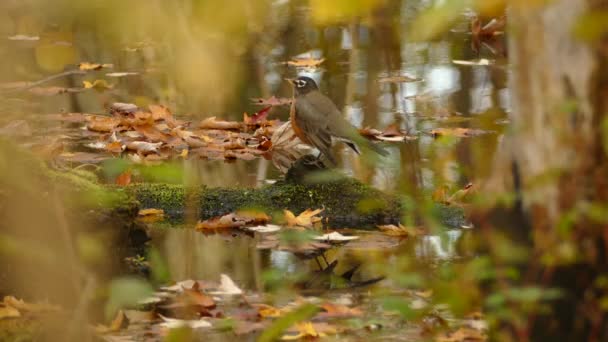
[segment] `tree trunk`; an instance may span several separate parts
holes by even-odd
[[[530,255],[518,265],[523,277],[514,286],[531,285],[562,289],[560,299],[552,302],[553,314],[520,311],[528,316],[519,323],[504,322],[513,338],[519,340],[605,340],[608,336],[605,315],[599,304],[605,289],[597,286],[600,273],[607,271],[606,247],[608,240],[605,210],[608,196],[606,142],[606,109],[608,90],[606,52],[601,50],[598,41],[578,39],[574,33],[583,14],[608,6],[608,0],[556,0],[544,6],[517,3],[509,9],[509,48],[512,65],[511,89],[513,110],[510,116],[512,128],[504,139],[495,159],[495,172],[484,188],[495,196],[493,208],[480,217],[479,225],[483,232],[498,228],[517,243],[529,243]],[[494,242],[487,238],[484,245],[491,254]],[[515,201],[509,206],[504,206],[505,195]]]

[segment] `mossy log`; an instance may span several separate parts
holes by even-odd
[[[296,215],[308,208],[315,209],[324,208],[322,215],[328,226],[335,227],[368,228],[381,224],[399,223],[407,210],[396,196],[390,195],[350,178],[345,178],[329,182],[305,184],[297,184],[282,182],[260,188],[211,188],[203,186],[188,188],[180,185],[158,184],[151,183],[143,184],[135,184],[116,190],[134,196],[143,208],[163,209],[167,220],[171,222],[180,222],[186,219],[206,219],[239,210],[258,209],[272,215],[285,209],[292,211]],[[434,213],[438,221],[447,226],[458,227],[466,221],[462,209],[437,204]]]

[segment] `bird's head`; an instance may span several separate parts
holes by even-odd
[[[294,88],[296,95],[305,95],[312,91],[318,90],[318,87],[314,80],[309,77],[301,76],[295,79],[286,79]]]

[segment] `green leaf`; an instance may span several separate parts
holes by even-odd
[[[289,313],[273,322],[262,334],[259,338],[257,342],[266,342],[273,341],[279,337],[284,331],[294,324],[301,321],[307,320],[314,316],[319,310],[317,306],[310,304],[306,304]]]

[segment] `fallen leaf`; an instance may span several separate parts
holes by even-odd
[[[0,306],[0,319],[11,318],[20,317],[21,315],[19,311],[15,308],[11,306]]]
[[[159,314],[159,317],[164,321],[159,326],[171,329],[183,327],[188,327],[192,329],[208,328],[213,327],[211,323],[202,319],[196,320],[185,320],[169,318]]]
[[[312,58],[299,58],[297,59],[293,59],[289,61],[285,62],[285,64],[292,66],[298,67],[313,68],[317,67],[324,62],[325,58],[318,59]]]
[[[244,227],[245,230],[264,234],[265,233],[273,233],[281,230],[281,226],[270,224],[266,224],[268,225],[263,225],[251,227]]]
[[[79,69],[84,71],[99,70],[103,68],[112,68],[114,64],[104,64],[96,63],[82,62],[77,65]]]
[[[122,186],[126,186],[130,184],[131,182],[131,170],[126,170],[126,171],[117,176],[115,180],[115,184]]]
[[[265,120],[268,115],[270,110],[273,106],[268,106],[257,112],[250,117],[245,112],[244,115],[243,122],[247,125],[256,125]]]
[[[216,291],[209,292],[212,294],[217,295],[239,295],[243,293],[243,292],[234,282],[229,276],[225,274],[221,274],[220,279],[220,285]]]
[[[238,211],[238,212],[216,217],[206,220],[198,222],[195,228],[198,230],[210,230],[223,229],[236,228],[252,224],[264,224],[270,220],[270,218],[266,213],[255,211]]]
[[[296,217],[291,211],[287,210],[283,210],[288,227],[292,227],[297,226],[311,228],[317,222],[321,221],[321,218],[316,216],[325,209],[317,209],[315,210],[307,209]]]
[[[470,60],[452,60],[452,63],[459,65],[472,66],[487,66],[492,65],[496,62],[493,60],[491,60],[483,58],[482,59]]]
[[[123,311],[124,310],[119,310],[119,311],[116,316],[113,320],[110,325],[110,331],[114,332],[122,330],[127,328],[129,324],[129,320]]]
[[[101,132],[110,132],[114,130],[120,123],[120,119],[113,117],[94,116],[90,116],[86,118],[88,122],[87,125],[87,129],[92,131]]]
[[[158,150],[163,143],[162,142],[154,143],[143,141],[132,141],[126,143],[126,147],[127,149],[136,151],[140,153],[149,153],[158,152]]]
[[[459,204],[465,202],[475,190],[475,188],[472,183],[468,183],[464,188],[457,191],[453,194],[447,199],[447,203],[454,204]]]
[[[53,312],[60,311],[60,306],[53,305],[47,302],[33,303],[28,303],[22,300],[20,300],[12,296],[5,296],[3,300],[3,304],[17,309],[21,311],[31,312],[35,313],[46,312]]]
[[[325,323],[300,322],[295,324],[294,328],[289,330],[293,330],[296,334],[287,334],[282,336],[281,339],[282,340],[317,339],[323,337],[325,337],[329,334],[335,334],[339,331],[335,327]]]
[[[385,234],[389,236],[404,237],[416,236],[419,235],[417,228],[407,227],[400,224],[398,226],[390,224],[392,225],[378,225],[377,228]]]
[[[337,243],[355,240],[359,239],[359,237],[357,236],[346,236],[334,231],[330,233],[319,236],[314,237],[314,239],[318,241],[322,241],[330,243]]]
[[[436,336],[435,341],[438,342],[477,342],[486,341],[487,337],[481,332],[477,330],[465,327],[461,327],[455,331],[443,333]]]
[[[112,104],[110,107],[110,112],[116,114],[130,114],[134,113],[138,111],[138,107],[134,104],[128,103],[123,103],[117,102]]]
[[[150,223],[154,222],[161,221],[164,219],[164,210],[160,209],[149,208],[147,209],[143,209],[139,210],[138,215],[138,220],[142,222]]]
[[[114,153],[121,153],[126,149],[126,145],[122,144],[122,142],[118,141],[112,141],[114,142],[106,143],[108,144],[103,143],[103,150],[104,148],[107,152]],[[88,145],[89,147],[93,147],[94,146]]]
[[[110,84],[105,80],[99,79],[92,81],[83,81],[83,88],[88,89],[94,89],[98,91],[104,91],[110,89],[112,89],[114,86]]]
[[[277,318],[282,316],[286,313],[289,312],[289,309],[281,309],[274,307],[270,305],[262,304],[253,304],[254,307],[258,309],[258,315],[263,318]]]
[[[231,130],[238,130],[242,129],[242,123],[238,122],[232,121],[217,120],[215,116],[206,119],[200,122],[199,127],[204,129],[208,129]]]
[[[455,128],[437,128],[430,131],[430,134],[435,137],[444,136],[467,137],[471,137],[485,134],[494,133],[493,131],[488,131],[477,129],[457,127]]]
[[[358,317],[363,315],[363,310],[356,308],[349,308],[348,306],[336,304],[328,302],[326,302],[321,305],[321,307],[325,312],[318,313],[317,317],[322,318],[343,318]]]
[[[121,77],[137,75],[140,74],[137,72],[114,72],[110,73],[106,73],[105,75],[108,77]]]

